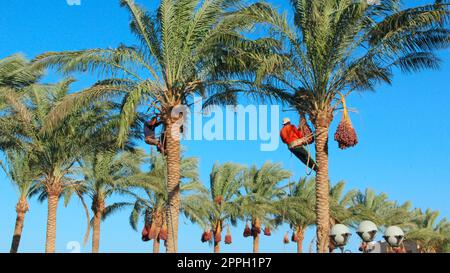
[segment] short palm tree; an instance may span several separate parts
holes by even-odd
[[[189,95],[200,94],[206,97],[218,91],[227,92],[235,89],[236,75],[247,69],[248,51],[270,47],[274,44],[272,39],[247,40],[241,31],[251,28],[260,18],[254,10],[262,6],[258,4],[252,5],[242,5],[242,0],[162,0],[156,13],[152,14],[146,11],[132,0],[120,0],[121,6],[127,9],[131,16],[130,28],[140,42],[138,47],[124,46],[114,49],[92,49],[77,51],[42,54],[35,61],[36,66],[57,67],[64,73],[75,72],[96,71],[106,78],[86,91],[73,94],[61,103],[53,113],[48,128],[55,127],[64,116],[80,106],[105,98],[120,98],[122,102],[121,117],[119,124],[118,143],[122,144],[127,137],[129,127],[133,122],[141,106],[147,106],[158,111],[164,126],[164,135],[163,139],[168,167],[169,208],[167,214],[169,229],[168,252],[177,252],[180,199],[179,185],[180,177],[180,138],[179,133],[182,120],[178,112],[180,105],[189,105]]]
[[[88,109],[79,110],[66,117],[60,125],[50,134],[42,130],[53,107],[60,102],[67,95],[69,87],[73,80],[69,79],[54,85],[47,85],[35,84],[21,93],[15,93],[11,91],[1,93],[2,99],[10,102],[5,109],[5,117],[0,121],[5,127],[15,124],[21,129],[14,133],[22,140],[21,149],[28,152],[39,173],[40,185],[44,192],[40,200],[47,199],[48,207],[46,246],[46,252],[55,252],[56,227],[56,212],[60,196],[65,192],[77,186],[79,181],[74,178],[74,166],[84,152],[90,149],[94,145],[98,131],[97,126],[109,118],[104,105],[94,104]]]
[[[367,1],[339,0],[291,0],[294,16],[291,27],[286,19],[274,11],[265,13],[266,20],[272,24],[274,35],[279,35],[286,44],[283,54],[266,55],[260,58],[260,65],[256,71],[257,84],[265,94],[284,99],[302,115],[308,115],[315,129],[315,156],[318,167],[316,179],[317,248],[319,252],[327,252],[330,214],[329,206],[328,141],[330,125],[336,113],[344,104],[344,99],[356,91],[374,90],[377,83],[390,83],[395,67],[407,72],[413,72],[424,69],[438,67],[439,61],[434,52],[438,49],[447,48],[449,44],[448,24],[450,15],[448,2],[442,1],[403,9],[399,0],[387,0],[373,6]]]
[[[207,226],[203,226],[204,229],[209,231],[212,227],[212,235],[214,242],[214,253],[220,253],[220,243],[222,239],[222,232],[226,226],[236,225],[240,210],[237,200],[240,195],[240,190],[243,185],[243,173],[246,167],[232,163],[226,163],[224,164],[215,164],[210,174],[210,188],[209,195],[202,199],[201,207],[203,222]]]
[[[272,225],[277,211],[276,201],[281,199],[286,195],[285,188],[286,187],[280,186],[280,183],[291,176],[290,172],[282,168],[280,164],[267,162],[259,169],[255,166],[254,166],[246,170],[244,177],[244,186],[245,194],[238,200],[242,217],[251,221],[251,228],[253,240],[253,252],[258,254],[261,228],[262,225]]]
[[[308,227],[315,225],[315,216],[314,212],[315,202],[315,179],[310,179],[302,178],[299,182],[295,184],[291,190],[289,195],[277,202],[278,211],[277,216],[277,222],[280,224],[286,222],[292,227],[295,234],[297,249],[297,253],[302,253],[303,249],[303,244],[305,233]]]
[[[424,212],[419,209],[414,212],[416,212],[416,218],[414,222],[417,226],[413,228],[406,234],[407,239],[410,240],[417,241],[420,251],[426,253],[450,252],[450,223],[444,218],[437,222],[440,212],[428,209]]]
[[[7,151],[6,154],[6,166],[2,162],[1,165],[7,175],[17,190],[19,197],[16,207],[17,216],[15,226],[13,238],[10,251],[12,253],[17,253],[21,238],[24,225],[25,215],[29,209],[29,205],[28,201],[29,197],[35,193],[38,189],[36,186],[36,180],[38,177],[38,173],[33,169],[32,162],[29,155],[23,152]]]
[[[139,174],[131,177],[127,183],[126,189],[119,190],[119,192],[132,197],[134,201],[128,205],[132,207],[130,218],[130,224],[136,231],[140,216],[143,216],[145,224],[144,230],[150,233],[150,236],[153,241],[153,253],[158,253],[160,249],[160,241],[164,239],[166,248],[169,235],[170,237],[169,228],[166,219],[165,208],[169,195],[166,180],[167,180],[166,165],[164,158],[160,155],[153,155],[149,158],[151,167],[149,172]],[[181,172],[180,183],[181,201],[180,212],[184,213],[186,217],[195,222],[202,222],[199,203],[200,205],[206,190],[200,182],[198,176],[198,160],[195,158],[182,158],[181,163]],[[143,195],[139,190],[143,191]]]
[[[355,196],[357,195],[359,191],[355,189],[350,190],[344,194],[345,185],[345,181],[340,181],[331,187],[330,192],[330,226],[341,223],[342,224],[350,224],[353,220],[354,217],[349,209]]]
[[[413,220],[415,219],[415,215],[411,210],[411,202],[406,202],[400,205],[396,202],[389,199],[386,193],[376,194],[374,190],[370,189],[366,189],[365,192],[359,192],[352,196],[350,203],[349,211],[352,213],[351,222],[356,228],[356,224],[360,221],[368,220],[372,221],[381,228],[387,227],[393,225],[397,225],[405,229],[410,229],[413,225]]]
[[[80,173],[85,177],[79,188],[80,192],[89,196],[92,201],[91,208],[93,212],[93,217],[91,221],[93,233],[92,238],[92,253],[99,253],[100,240],[101,222],[107,217],[116,211],[127,205],[127,203],[121,202],[117,202],[107,205],[106,202],[122,185],[126,185],[128,180],[139,173],[141,165],[144,161],[144,152],[140,150],[132,151],[126,151],[109,150],[105,151],[96,151],[92,153],[84,155],[81,163]]]

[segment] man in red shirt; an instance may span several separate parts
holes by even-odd
[[[317,166],[314,160],[310,156],[308,151],[303,147],[306,143],[305,137],[300,130],[298,130],[296,126],[292,125],[289,118],[283,118],[283,127],[280,132],[280,136],[283,142],[288,145],[289,150],[299,159],[312,170],[317,171]]]

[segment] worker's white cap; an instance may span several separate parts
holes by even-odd
[[[283,118],[283,125],[287,125],[286,124],[291,122],[289,118]]]

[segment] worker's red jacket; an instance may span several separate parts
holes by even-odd
[[[295,140],[303,138],[303,135],[301,131],[297,129],[297,127],[291,124],[288,124],[283,127],[280,132],[280,136],[282,140],[285,144],[289,144]]]

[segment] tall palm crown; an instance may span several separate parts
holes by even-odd
[[[240,31],[251,28],[255,22],[261,19],[255,10],[262,7],[257,4],[249,6],[241,5],[242,0],[162,0],[156,14],[147,13],[142,7],[135,4],[133,0],[120,0],[121,5],[128,10],[131,16],[130,28],[141,43],[137,47],[121,46],[115,49],[96,49],[56,53],[46,53],[36,58],[35,62],[36,66],[56,67],[61,71],[67,73],[77,71],[95,71],[100,73],[105,79],[85,91],[73,94],[63,101],[51,115],[47,127],[51,129],[56,126],[64,115],[79,107],[100,99],[120,99],[122,103],[118,137],[119,145],[124,142],[138,111],[142,110],[141,106],[149,106],[153,110],[159,111],[165,128],[165,141],[168,165],[168,186],[171,193],[169,210],[173,211],[168,223],[177,231],[179,204],[180,147],[179,143],[180,115],[172,115],[172,111],[177,106],[189,104],[189,95],[196,93],[207,96],[212,93],[235,89],[235,77],[248,68],[249,51],[270,48],[274,44],[272,39],[261,39],[254,41],[246,39]],[[173,237],[174,242],[169,239],[168,252],[176,252],[177,233]]]
[[[438,68],[439,61],[433,51],[448,47],[449,43],[449,5],[447,1],[440,1],[424,6],[402,9],[399,0],[385,0],[373,5],[365,1],[341,0],[291,0],[294,17],[292,27],[287,23],[286,18],[270,11],[266,15],[274,30],[285,42],[285,53],[272,55],[261,59],[257,72],[260,88],[270,92],[265,92],[284,99],[302,115],[308,114],[315,128],[317,172],[317,223],[318,251],[325,252],[328,244],[329,220],[328,194],[329,190],[328,163],[328,139],[329,127],[335,113],[344,103],[344,98],[356,91],[373,90],[378,83],[390,83],[395,68],[399,68],[403,71],[410,72],[428,68]]]
[[[9,88],[19,90],[36,82],[44,72],[40,69],[36,69],[31,66],[29,61],[19,54],[16,54],[0,60],[0,88]]]
[[[254,242],[253,247],[254,252],[259,252],[259,235],[261,231],[261,226],[265,224],[270,226],[274,220],[274,216],[277,212],[277,207],[275,201],[282,199],[286,194],[285,187],[281,186],[280,183],[291,176],[290,172],[282,168],[280,164],[267,162],[259,169],[255,166],[248,169],[244,175],[244,181],[243,185],[246,194],[242,196],[239,200],[243,217],[252,221],[252,234]]]
[[[0,135],[0,147],[2,150],[7,149],[17,149],[24,146],[23,139],[19,136],[22,129],[18,123],[7,122],[9,105],[15,102],[15,93],[22,93],[29,89],[31,85],[35,83],[39,80],[43,73],[42,69],[38,68],[32,68],[30,62],[21,55],[16,54],[0,60],[0,92],[1,96],[0,105],[0,121],[4,127]]]
[[[27,198],[31,196],[37,189],[36,184],[39,172],[36,170],[32,164],[33,162],[30,158],[30,156],[22,151],[9,150],[5,152],[6,158],[6,164],[0,163],[5,173],[16,188],[18,192],[19,198]]]

